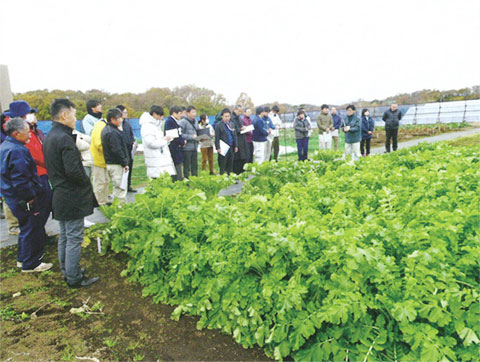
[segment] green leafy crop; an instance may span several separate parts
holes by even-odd
[[[257,176],[246,182],[243,193],[233,198],[216,197],[218,190],[232,183],[232,179],[217,177],[174,184],[167,178],[152,182],[145,194],[137,196],[135,203],[108,209],[112,222],[104,232],[104,240],[114,252],[126,252],[130,257],[123,275],[144,285],[143,296],[152,296],[154,301],[175,305],[174,319],[186,313],[199,316],[198,328],[215,328],[232,335],[236,341],[246,347],[259,344],[268,355],[280,360],[288,356],[304,361],[472,361],[479,358],[479,268],[480,254],[479,231],[479,148],[452,148],[442,145],[422,145],[390,154],[363,159],[352,166],[337,160],[334,153],[319,154],[312,163],[282,162],[251,166],[249,172]]]

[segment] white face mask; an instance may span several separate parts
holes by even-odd
[[[29,123],[34,123],[36,120],[36,118],[34,114],[32,113],[28,113],[26,116],[26,121]]]

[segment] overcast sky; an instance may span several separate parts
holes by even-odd
[[[152,87],[174,87],[189,84],[208,88],[224,95],[233,104],[241,92],[247,92],[256,104],[276,101],[294,104],[307,103],[343,103],[361,98],[367,100],[428,88],[445,90],[480,84],[480,0],[404,0],[400,1],[376,0],[351,1],[343,0],[320,1],[246,0],[171,0],[165,1],[125,0],[61,0],[1,0],[0,5],[0,64],[8,64],[13,93],[39,89],[102,89],[109,92],[143,92]]]

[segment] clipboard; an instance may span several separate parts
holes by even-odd
[[[228,152],[230,148],[230,146],[222,140],[220,140],[220,155],[225,156]]]

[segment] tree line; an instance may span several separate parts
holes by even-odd
[[[93,89],[85,92],[70,90],[37,90],[14,94],[14,100],[25,100],[33,107],[38,108],[38,120],[50,120],[49,107],[54,98],[68,98],[77,106],[77,118],[82,119],[86,114],[86,102],[90,99],[96,99],[102,103],[104,110],[123,104],[127,109],[131,118],[138,118],[145,111],[149,110],[151,105],[156,104],[161,105],[168,110],[171,106],[176,105],[186,106],[191,105],[195,106],[199,114],[215,115],[228,105],[225,97],[211,90],[193,85],[187,85],[174,88],[152,88],[142,93],[111,93],[101,90]],[[396,100],[398,104],[416,104],[476,99],[480,99],[480,85],[454,90],[422,90],[411,93],[403,93],[380,100],[366,101],[362,99],[353,102],[356,106],[362,107],[388,105],[392,100]],[[285,103],[274,102],[267,105],[279,105],[280,113],[289,112],[294,112],[301,108],[311,111],[320,109],[319,105],[308,104],[296,105]],[[256,105],[246,92],[241,92],[235,103],[252,108]],[[340,107],[345,105],[336,105]]]

